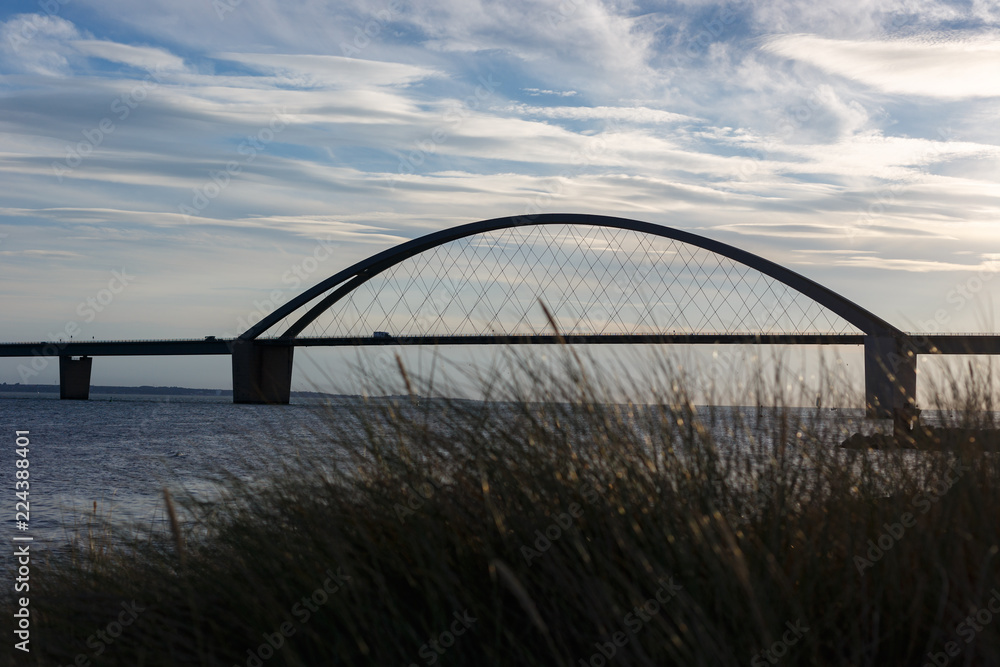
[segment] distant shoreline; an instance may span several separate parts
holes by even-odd
[[[95,385],[91,387],[91,394],[137,395],[150,395],[232,397],[232,389],[204,389],[196,388],[156,386],[101,386]],[[0,387],[0,394],[7,393],[35,393],[58,394],[60,388],[58,384],[12,384],[2,383]],[[342,395],[311,391],[292,391],[290,396],[301,398],[336,398]]]

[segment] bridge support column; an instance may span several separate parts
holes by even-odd
[[[906,344],[903,338],[891,336],[866,335],[864,345],[865,361],[866,413],[869,418],[894,418],[897,432],[903,427],[907,431],[915,413],[916,377],[917,355]]]
[[[91,374],[93,358],[84,356],[76,360],[69,356],[59,356],[60,384],[60,399],[89,400],[89,395]]]
[[[266,404],[289,404],[293,356],[294,347],[290,346],[280,346],[262,345],[249,340],[234,342],[232,346],[233,398],[234,403]]]

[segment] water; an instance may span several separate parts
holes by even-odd
[[[143,525],[163,525],[163,488],[185,489],[210,498],[222,472],[249,479],[280,467],[301,451],[318,449],[331,460],[338,459],[338,450],[328,442],[332,424],[352,419],[358,399],[343,398],[324,405],[316,402],[277,406],[234,405],[227,397],[92,396],[90,401],[59,401],[55,396],[31,396],[0,398],[0,472],[7,490],[4,520],[8,535],[31,534],[38,546],[62,546],[69,540],[72,527],[84,525],[94,510],[122,525],[134,520]],[[29,431],[30,531],[19,534],[15,517],[15,434],[17,430]],[[831,427],[830,442],[838,442],[846,436],[845,426],[869,431],[873,424],[862,421],[860,411],[832,412],[821,420]],[[738,411],[745,426],[757,424],[756,432],[766,437],[773,425],[773,411],[766,409],[760,415],[755,408],[722,408],[716,412]],[[724,417],[714,429],[718,443],[747,444],[747,433],[730,433]],[[712,421],[706,408],[701,415],[707,425]],[[802,409],[802,417],[817,413]]]
[[[113,396],[93,395],[90,401],[62,401],[52,397],[0,398],[0,471],[5,487],[4,520],[8,535],[31,535],[38,546],[66,544],[69,527],[80,524],[79,515],[92,513],[96,502],[99,515],[110,516],[122,523],[135,520],[148,524],[162,521],[163,487],[182,488],[209,495],[222,470],[246,478],[280,465],[283,460],[296,455],[298,449],[323,443],[328,415],[346,411],[346,404],[322,411],[315,403],[283,406],[234,405],[229,398],[201,397]],[[18,531],[15,518],[16,431],[29,431],[30,528],[25,534]]]

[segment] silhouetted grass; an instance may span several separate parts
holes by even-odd
[[[230,480],[223,499],[209,504],[180,499],[193,521],[173,520],[171,534],[80,549],[72,563],[54,564],[32,576],[37,664],[71,664],[80,653],[94,665],[580,665],[758,665],[779,662],[790,665],[922,665],[939,653],[952,664],[1000,664],[1000,619],[977,630],[959,623],[989,603],[998,582],[1000,488],[995,454],[848,451],[835,448],[855,425],[849,415],[788,407],[778,386],[769,410],[695,409],[686,390],[692,379],[666,361],[635,378],[593,378],[571,352],[554,368],[516,357],[514,381],[494,373],[482,381],[486,402],[433,398],[433,382],[403,375],[400,383],[414,398],[368,400],[348,420],[337,415],[328,451],[284,459],[285,466],[253,484]],[[133,601],[144,610],[114,638],[115,623]],[[980,401],[976,386],[965,393]]]

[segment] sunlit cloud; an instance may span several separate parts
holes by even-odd
[[[283,74],[287,82],[302,86],[331,85],[338,87],[381,86],[412,83],[428,77],[442,75],[433,69],[398,63],[382,62],[331,55],[302,55],[246,53],[220,53],[217,57],[251,66],[259,71]]]
[[[0,24],[0,52],[4,57],[0,65],[3,71],[20,72],[45,76],[56,76],[67,72],[73,59],[79,55],[72,43],[85,36],[74,24],[59,16],[34,14],[20,14],[9,18]]]
[[[609,107],[605,106],[591,107],[574,106],[554,107],[541,107],[519,104],[506,108],[512,112],[521,115],[555,119],[578,120],[606,120],[627,121],[631,123],[663,123],[696,122],[700,119],[685,115],[657,109],[652,109],[645,107]]]
[[[996,271],[997,267],[993,261],[986,261],[976,264],[965,264],[933,260],[922,260],[879,257],[868,255],[861,255],[834,260],[836,265],[872,268],[891,271],[922,272],[969,272]]]
[[[783,57],[809,63],[828,72],[854,80],[886,93],[949,99],[1000,97],[1000,35],[976,35],[964,36],[945,33],[931,37],[884,40],[837,40],[814,35],[784,35],[771,38],[763,45],[764,50]]]
[[[547,95],[562,97],[569,97],[578,95],[578,92],[574,90],[559,91],[535,88],[522,88],[522,90],[532,96]]]
[[[143,47],[135,46],[100,40],[76,40],[70,44],[85,55],[144,69],[151,70],[183,70],[185,67],[183,59],[161,48]]]

